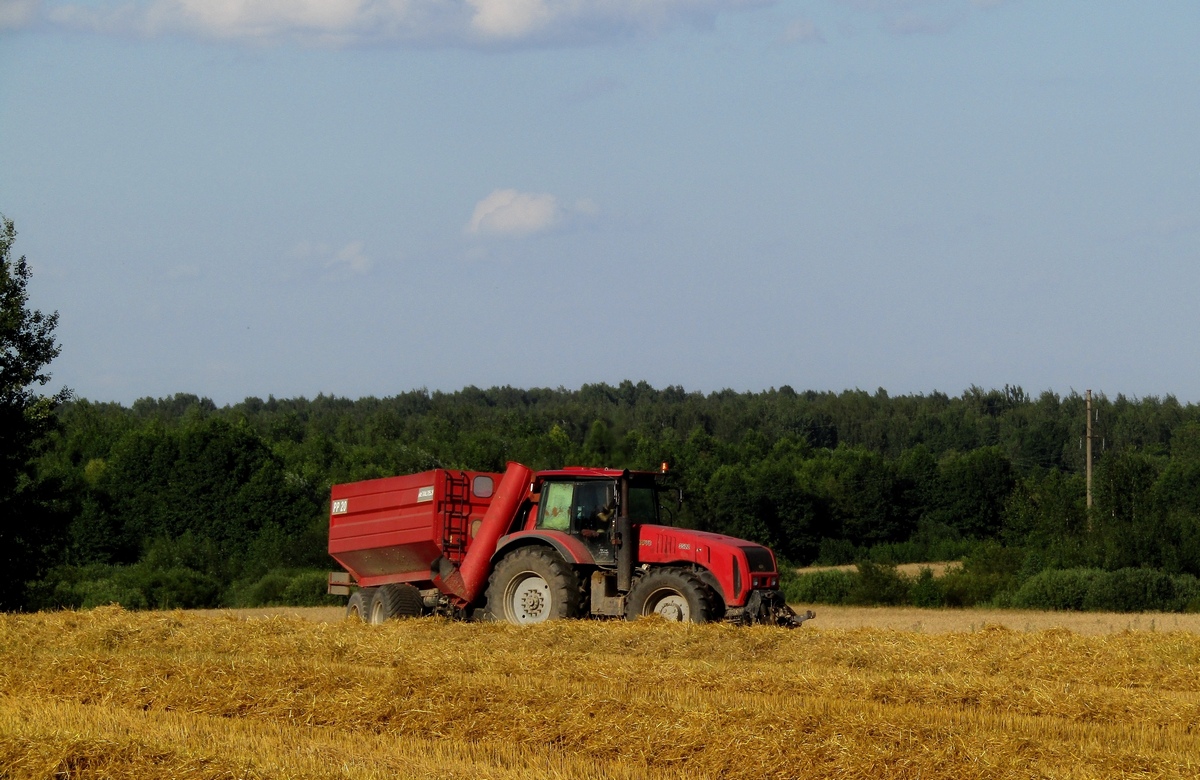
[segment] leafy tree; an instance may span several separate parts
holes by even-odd
[[[943,459],[939,466],[940,476],[938,490],[934,502],[937,507],[931,514],[932,518],[957,530],[965,536],[973,538],[987,538],[997,536],[1001,529],[1005,501],[1012,492],[1015,482],[1011,463],[996,446],[981,448],[962,454],[952,452]]]
[[[1155,567],[1162,565],[1163,533],[1160,508],[1154,501],[1153,489],[1160,476],[1163,460],[1133,449],[1114,453],[1099,463],[1095,483],[1095,505],[1092,517],[1094,542],[1098,545],[1097,562],[1101,567],[1112,570],[1143,565]]]
[[[244,556],[253,544],[258,544],[274,558],[286,558],[286,539],[300,540],[308,523],[319,511],[319,499],[300,481],[290,476],[279,459],[250,428],[212,417],[174,430],[155,422],[120,439],[98,485],[112,510],[107,522],[119,530],[126,558],[118,561],[131,564],[146,543],[157,538],[178,539],[190,533],[198,539],[211,540],[223,558],[233,561]]]
[[[22,605],[24,582],[38,575],[53,552],[58,520],[53,498],[39,480],[34,461],[39,446],[56,425],[55,408],[70,396],[67,389],[46,397],[36,389],[50,381],[47,365],[60,353],[54,335],[58,314],[29,309],[27,287],[31,272],[25,257],[13,260],[10,255],[16,235],[14,223],[0,215],[0,390],[0,565],[5,573],[0,590],[0,608],[12,609]]]

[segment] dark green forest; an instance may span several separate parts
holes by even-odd
[[[131,406],[75,400],[58,405],[56,430],[46,437],[36,460],[37,480],[52,504],[56,527],[43,535],[43,561],[24,597],[29,607],[81,606],[115,600],[135,608],[274,602],[319,603],[329,561],[324,552],[327,495],[330,484],[441,467],[502,470],[507,459],[542,468],[585,463],[653,470],[666,461],[686,498],[674,522],[765,542],[791,564],[868,562],[859,572],[800,583],[808,600],[972,604],[1011,599],[1045,571],[1072,570],[1087,583],[1112,571],[1161,596],[1151,605],[1187,608],[1200,567],[1200,408],[1170,398],[1095,398],[1094,508],[1086,510],[1084,467],[1085,401],[1079,394],[1028,396],[1020,387],[891,397],[884,391],[796,392],[789,387],[754,393],[700,393],[627,381],[568,389],[467,388],[451,393],[417,390],[385,398],[249,399],[224,408],[192,395],[140,400]],[[922,595],[918,582],[897,596],[888,563],[964,559],[974,580]],[[1084,607],[1084,596],[1071,591],[1051,605]],[[863,593],[872,577],[884,580]]]
[[[1020,386],[890,397],[886,391],[798,392],[787,386],[762,392],[696,392],[629,381],[570,389],[465,388],[456,392],[410,391],[383,398],[248,399],[226,407],[193,395],[141,399],[129,407],[74,398],[68,389],[43,395],[60,348],[54,334],[58,316],[29,308],[27,259],[10,256],[16,233],[12,221],[0,218],[0,549],[6,577],[0,581],[0,610],[84,607],[117,602],[131,609],[324,603],[327,500],[331,484],[442,467],[500,471],[509,459],[537,468],[590,464],[653,470],[665,461],[686,500],[670,521],[767,543],[789,565],[857,563],[857,569],[786,578],[785,588],[793,601],[971,606],[1200,610],[1200,407],[1170,397],[1093,399],[1094,507],[1086,507],[1084,436],[1087,415],[1081,394],[1029,396]],[[895,563],[962,560],[960,569],[943,578],[899,576]]]

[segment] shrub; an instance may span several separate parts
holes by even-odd
[[[1004,547],[994,542],[985,542],[976,545],[970,554],[965,557],[961,568],[949,572],[943,579],[942,587],[945,595],[944,603],[948,606],[967,607],[985,604],[996,604],[1002,597],[1008,601],[1008,595],[1015,591],[1019,580],[1019,573],[1026,554],[1022,549]]]
[[[155,570],[140,566],[133,566],[128,569],[133,582],[146,596],[147,606],[157,609],[189,609],[215,607],[218,603],[221,590],[221,583],[210,575],[183,567],[177,567],[165,570]]]
[[[1022,548],[1014,547],[1006,547],[994,542],[989,541],[978,544],[969,554],[964,557],[963,570],[969,572],[982,575],[1014,576],[1020,572],[1026,556],[1026,552]]]
[[[1200,580],[1192,575],[1187,574],[1174,577],[1176,591],[1176,602],[1175,607],[1177,611],[1196,613],[1200,612]]]
[[[927,567],[922,567],[915,581],[911,582],[909,602],[918,607],[940,607],[945,605],[945,593],[942,581],[934,577],[931,569]]]
[[[1024,582],[1013,597],[1012,603],[1014,607],[1047,610],[1081,610],[1092,582],[1105,573],[1099,570],[1077,568],[1064,570],[1049,570],[1043,571]]]
[[[342,603],[341,598],[327,594],[327,575],[325,571],[302,569],[273,569],[257,579],[242,580],[234,584],[225,600],[229,606],[238,607],[282,606],[311,606],[334,605]]]
[[[959,560],[970,554],[978,543],[959,539],[929,538],[914,538],[908,541],[893,543],[883,543],[872,546],[862,557],[877,563],[890,564],[920,563],[934,561],[950,561]]]
[[[899,574],[894,566],[883,565],[868,561],[857,563],[858,575],[848,598],[848,603],[864,605],[897,605],[909,602],[909,580]]]
[[[328,584],[328,573],[324,571],[305,570],[297,573],[291,580],[281,596],[288,605],[307,606],[339,605],[344,602],[340,597],[332,596],[327,592]]]
[[[56,595],[60,597],[63,606],[87,609],[114,604],[118,604],[129,610],[149,608],[149,604],[144,592],[121,581],[122,577],[115,576],[96,579],[83,580],[72,585],[56,589]]]
[[[1158,570],[1126,568],[1103,573],[1092,580],[1083,601],[1083,609],[1093,611],[1133,612],[1148,611],[1168,611],[1176,607],[1176,591],[1175,584],[1170,576]]]
[[[96,564],[80,567],[58,567],[31,591],[35,599],[31,605],[39,609],[71,608],[86,609],[118,603],[125,609],[188,609],[217,606],[221,588],[219,581],[210,575],[180,566],[162,570],[140,563],[128,566]]]
[[[828,570],[801,575],[780,581],[787,602],[798,603],[844,604],[855,585],[856,575],[850,572],[837,570]]]
[[[863,551],[852,542],[844,539],[823,538],[820,542],[818,555],[814,563],[818,565],[834,566],[851,564],[863,557]]]
[[[893,565],[928,560],[923,557],[923,551],[920,545],[912,541],[905,542],[876,544],[867,550],[865,558],[873,562],[885,565]]]

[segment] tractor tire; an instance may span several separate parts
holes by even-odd
[[[388,584],[378,588],[368,612],[370,618],[369,622],[373,624],[381,624],[390,619],[398,618],[417,617],[421,616],[424,604],[419,589],[409,584]]]
[[[638,579],[629,593],[626,603],[626,618],[631,621],[656,614],[668,620],[678,622],[707,623],[715,616],[715,598],[710,588],[693,573],[684,569],[669,568],[653,571]]]
[[[347,618],[355,618],[365,622],[369,622],[373,599],[377,588],[358,588],[350,597],[347,604],[346,615]]]
[[[497,564],[490,578],[486,595],[487,609],[492,619],[517,624],[539,623],[546,620],[578,617],[581,611],[583,590],[578,573],[555,552],[543,547],[524,547],[510,553]]]

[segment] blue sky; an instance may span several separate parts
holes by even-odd
[[[452,390],[468,385],[567,386],[632,379],[699,390],[886,388],[892,394],[1022,385],[1028,392],[1077,390],[1200,401],[1200,304],[1200,4],[995,0],[188,0],[0,0],[0,210],[18,225],[17,251],[33,264],[32,303],[61,314],[54,381],[89,399],[124,401],[189,391],[228,404],[248,396],[387,395],[416,388]]]

